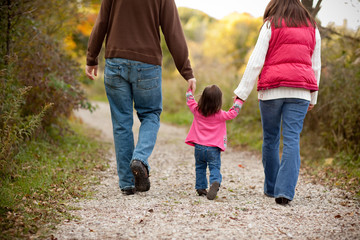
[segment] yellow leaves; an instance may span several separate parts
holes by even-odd
[[[209,26],[204,44],[204,55],[211,58],[217,59],[220,63],[228,65],[233,65],[237,68],[240,68],[244,63],[249,49],[255,45],[260,28],[262,24],[262,20],[259,18],[255,18],[246,13],[241,14],[237,13],[233,13]]]
[[[74,26],[75,30],[68,33],[68,35],[64,40],[65,50],[71,55],[75,57],[76,55],[76,51],[79,49],[84,49],[84,45],[86,45],[88,37],[90,36],[91,32],[96,20],[98,11],[100,6],[97,4],[91,7],[83,8],[82,8],[78,18],[82,19],[76,23],[74,23]],[[76,41],[73,40],[76,39]]]
[[[100,8],[100,4],[92,4],[91,6],[87,7],[83,7],[81,10],[82,15],[82,19],[80,23],[77,25],[77,29],[82,35],[86,36],[90,36],[92,29],[92,28],[94,25]]]
[[[70,51],[75,49],[76,48],[76,44],[73,40],[72,36],[70,36],[72,35],[68,36],[64,39],[65,49]]]
[[[80,12],[85,13],[93,14],[97,14],[99,11],[101,5],[99,4],[101,3],[92,3],[90,6],[86,5],[82,5],[80,9]]]
[[[250,47],[249,46],[247,53],[243,59],[243,62],[246,63],[247,63],[253,51],[254,47],[254,46]],[[244,73],[246,69],[246,64],[244,64],[237,69],[237,74],[240,76],[242,76]]]
[[[334,158],[326,158],[324,162],[324,165],[329,166],[333,164],[333,162]]]

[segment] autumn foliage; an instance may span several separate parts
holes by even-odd
[[[1,2],[0,9],[0,24],[2,31],[0,31],[0,75],[1,79],[0,106],[0,126],[1,152],[0,156],[1,164],[1,169],[8,169],[5,164],[10,162],[23,142],[32,137],[39,130],[44,130],[50,126],[63,127],[63,118],[70,116],[73,110],[82,107],[91,109],[91,105],[87,101],[80,84],[82,70],[70,51],[69,40],[71,33],[76,31],[79,21],[81,2],[85,7],[85,2],[60,0],[42,1],[38,0],[30,1],[10,0]],[[35,119],[37,115],[38,122],[26,127],[28,131],[24,131],[24,123],[31,123],[30,119]],[[22,133],[26,132],[26,138]]]
[[[326,158],[335,158],[334,163],[355,170],[360,168],[360,126],[359,122],[360,102],[358,95],[360,91],[360,30],[351,30],[345,26],[337,27],[333,26],[323,27],[319,23],[322,39],[322,70],[318,103],[305,120],[301,144],[303,158],[315,162],[322,161]],[[188,41],[192,63],[198,83],[198,95],[207,84],[219,84],[224,94],[224,110],[231,104],[234,90],[240,81],[249,57],[256,42],[262,22],[262,18],[255,18],[248,14],[235,13],[219,20],[204,16],[201,12],[190,9],[180,9],[180,13],[184,15],[182,21]],[[246,146],[260,151],[262,138],[260,117],[257,98],[256,89],[254,89],[238,117],[228,124],[230,144]],[[183,94],[185,86],[181,89],[181,82],[168,81],[164,80],[164,102],[165,116],[173,121],[187,124],[191,121],[191,115],[186,115],[187,110],[183,105]],[[178,121],[171,115],[176,115],[179,111]],[[169,78],[178,78],[175,73]],[[185,120],[187,116],[190,120]]]

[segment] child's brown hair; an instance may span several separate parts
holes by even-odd
[[[294,27],[309,26],[309,22],[315,29],[316,23],[312,16],[302,4],[299,0],[271,0],[267,6],[265,10],[263,18],[264,22],[268,20],[275,25],[275,28],[282,28],[282,20],[286,21],[285,22],[286,26],[290,27]]]
[[[222,93],[219,87],[215,85],[212,85],[205,88],[199,100],[197,109],[204,117],[210,116],[220,111],[222,106]]]

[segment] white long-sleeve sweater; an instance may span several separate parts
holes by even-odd
[[[267,52],[269,47],[269,43],[271,38],[271,28],[267,28],[267,21],[263,26],[260,32],[257,42],[248,62],[248,63],[241,81],[237,88],[236,88],[234,92],[237,96],[243,100],[246,100],[250,94],[261,71],[264,64]],[[298,88],[280,87],[266,90],[262,90],[258,92],[258,100],[270,100],[282,98],[297,98],[307,100],[311,102],[309,103],[315,105],[317,102],[318,91],[312,93],[306,89]],[[318,86],[319,86],[321,70],[321,37],[318,29],[316,27],[315,40],[316,38],[316,43],[313,55],[312,56],[312,67],[314,71]]]

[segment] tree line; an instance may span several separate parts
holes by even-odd
[[[65,0],[2,0],[0,7],[0,52],[1,56],[0,61],[0,171],[11,171],[9,165],[21,146],[28,140],[45,133],[50,128],[64,129],[63,119],[69,116],[74,109],[81,108],[93,109],[81,87],[86,82],[80,62],[83,62],[88,38],[98,10],[100,1],[92,0],[69,1]],[[303,138],[306,144],[322,157],[337,156],[345,159],[348,164],[359,165],[360,143],[360,121],[359,117],[360,101],[357,95],[360,91],[360,31],[349,30],[345,27],[325,27],[318,22],[322,37],[322,73],[318,104],[314,110],[309,113],[304,126]],[[232,92],[239,82],[244,71],[247,61],[256,42],[262,22],[262,18],[255,18],[248,14],[232,14],[219,21],[199,11],[185,8],[179,8],[180,16],[189,45],[192,62],[199,80],[200,87],[209,83],[219,84],[224,92],[224,102],[231,102]],[[177,83],[166,84],[167,79],[175,78],[175,68],[164,41],[162,40],[164,73],[164,83],[169,87],[163,88],[168,104],[164,104],[164,110],[173,113],[183,110],[183,89],[177,87]],[[242,129],[253,129],[260,120],[255,92],[244,107],[242,116],[234,122]],[[315,18],[320,10],[322,0],[301,0]],[[258,141],[262,140],[257,136]]]
[[[301,144],[305,146],[303,154],[314,161],[326,158],[335,158],[344,165],[354,169],[359,169],[360,165],[360,101],[357,96],[360,90],[360,27],[356,30],[348,29],[346,25],[342,26],[323,26],[316,17],[321,8],[322,1],[302,0],[303,4],[315,18],[322,37],[322,70],[318,102],[315,108],[309,112],[304,124],[303,136]],[[182,19],[184,30],[189,42],[191,56],[200,89],[205,85],[215,83],[219,85],[223,91],[225,103],[231,103],[232,92],[238,84],[244,71],[249,57],[256,42],[262,23],[262,19],[253,17],[247,14],[239,14],[235,13],[220,20],[214,19],[199,11],[179,8],[179,11]],[[238,118],[230,126],[234,131],[232,142],[239,143],[238,139],[243,137],[238,129],[250,135],[254,132],[261,132],[260,117],[257,104],[257,94],[254,90]],[[180,111],[186,112],[186,108],[181,107],[182,93],[174,94],[177,89],[172,89],[170,94],[165,97],[173,99],[164,105],[164,109],[173,113]],[[261,142],[261,134],[257,134],[255,145],[260,146]],[[171,61],[170,55],[165,51],[165,61]],[[170,103],[177,103],[177,108]],[[241,145],[248,144],[240,141]]]
[[[67,36],[76,31],[76,26],[82,16],[81,9],[92,3],[91,0],[72,1],[62,0],[51,0],[47,1],[35,0],[2,0],[0,7],[0,26],[2,30],[0,34],[0,90],[0,173],[11,171],[14,157],[26,141],[40,134],[44,134],[49,127],[64,128],[63,118],[69,117],[73,110],[81,107],[91,109],[91,105],[87,100],[81,86],[81,74],[80,65],[66,49],[65,45]]]

